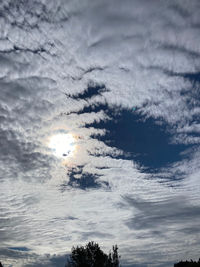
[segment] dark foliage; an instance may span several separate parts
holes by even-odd
[[[92,241],[88,243],[85,247],[81,246],[73,247],[72,250],[70,257],[66,265],[66,267],[119,267],[119,262],[118,249],[117,245],[113,246],[113,251],[109,253],[109,255],[105,254],[100,248],[98,244]]]
[[[200,258],[198,262],[197,262],[190,260],[192,261],[182,261],[178,263],[174,264],[174,267],[200,267]]]
[[[0,267],[3,267],[2,263],[0,261]]]

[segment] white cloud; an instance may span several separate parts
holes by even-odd
[[[0,225],[2,246],[26,246],[34,252],[42,255],[46,253],[63,253],[70,250],[71,246],[94,238],[108,249],[113,243],[118,243],[122,253],[122,259],[128,262],[133,254],[136,262],[148,262],[154,254],[159,263],[159,256],[165,261],[182,257],[187,249],[187,244],[183,243],[181,249],[174,254],[171,248],[166,254],[165,249],[187,238],[190,228],[195,230],[195,225],[190,225],[186,213],[180,217],[186,225],[182,236],[179,221],[175,218],[176,210],[199,206],[199,163],[199,151],[190,151],[191,158],[171,165],[169,169],[160,170],[157,175],[145,174],[139,165],[119,157],[123,152],[91,137],[92,134],[104,134],[105,130],[84,127],[88,123],[110,120],[109,115],[103,111],[76,114],[91,105],[106,104],[110,107],[117,106],[124,108],[138,107],[139,112],[145,116],[163,120],[174,129],[172,142],[183,144],[194,143],[199,145],[199,137],[190,135],[191,132],[199,135],[199,121],[193,122],[193,118],[199,116],[198,89],[185,74],[199,73],[199,1],[142,1],[121,1],[84,1],[30,1],[26,3],[9,1],[1,4],[0,55],[1,68],[0,73],[0,129],[1,147],[0,164],[1,180],[0,199],[2,208]],[[71,132],[77,136],[77,154],[64,165],[47,152],[46,139],[60,129]],[[98,181],[109,183],[110,188],[84,190],[69,188],[61,194],[59,190],[60,185],[69,179],[70,169],[82,164],[84,172],[101,175]],[[143,220],[163,221],[159,214],[162,210],[164,218],[174,216],[170,225],[161,226],[161,232],[165,231],[166,243],[160,233],[153,232],[148,222],[143,233],[137,232],[133,224],[132,229],[126,225],[131,220],[139,224]],[[86,100],[73,99],[65,95],[75,95],[85,90],[91,81],[95,84],[104,84],[107,91]],[[128,196],[132,199],[141,199],[140,214],[133,205],[124,204],[123,199]],[[185,179],[171,183],[168,179],[179,172],[184,175]],[[191,249],[192,256],[197,257],[195,238],[192,238]],[[187,195],[187,199],[183,204],[181,198],[183,194]],[[192,107],[187,105],[188,98],[193,100]],[[9,255],[6,261],[13,261]],[[192,216],[197,216],[195,208]]]

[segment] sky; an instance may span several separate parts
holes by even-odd
[[[197,260],[199,256],[200,230],[199,226],[200,216],[200,19],[200,0],[194,0],[57,0],[8,0],[0,2],[0,161],[0,260],[5,267],[46,267],[63,266],[72,246],[83,245],[92,240],[98,243],[107,254],[114,244],[118,244],[122,267],[170,267],[177,261],[189,259]]]

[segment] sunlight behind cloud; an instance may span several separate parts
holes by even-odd
[[[56,134],[51,137],[48,145],[54,155],[59,158],[65,158],[73,155],[73,153],[75,149],[75,140],[72,134],[61,133],[57,133],[59,134]]]

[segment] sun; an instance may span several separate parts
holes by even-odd
[[[52,151],[55,156],[62,159],[67,157],[72,156],[75,149],[75,139],[72,134],[64,133],[59,133],[52,136],[49,141],[49,147]]]

